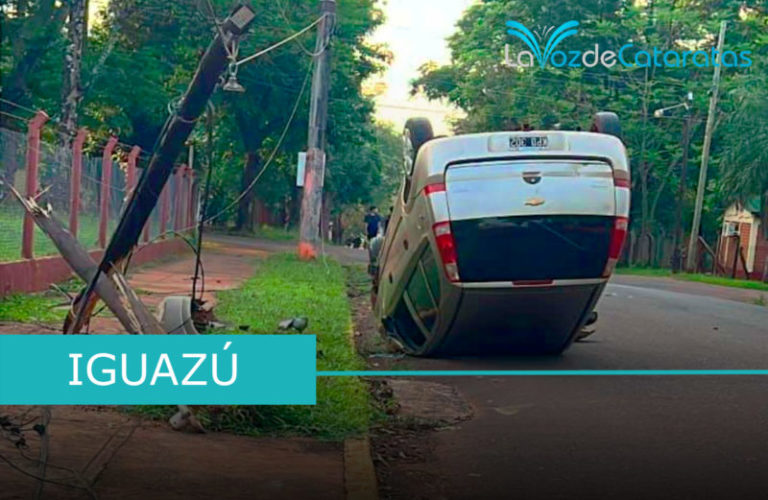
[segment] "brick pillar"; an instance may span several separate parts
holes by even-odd
[[[130,199],[130,196],[135,188],[136,182],[136,166],[137,160],[141,150],[140,146],[134,146],[129,153],[127,161],[126,182],[126,186],[127,198]]]
[[[169,216],[170,198],[170,183],[168,182],[161,193],[161,206],[160,221],[159,234],[165,239],[165,233],[167,229],[167,221]]]
[[[72,235],[77,239],[79,215],[81,196],[82,157],[82,148],[87,135],[87,130],[81,127],[78,131],[73,143],[72,160],[72,166],[70,190],[70,211],[69,228]]]
[[[49,118],[47,114],[43,111],[38,111],[34,117],[28,122],[26,160],[26,197],[32,198],[38,195],[38,170],[40,139],[40,132],[43,125]],[[26,212],[23,221],[21,258],[32,259],[34,256],[34,219]]]
[[[195,213],[194,215],[195,205],[194,180],[195,174],[193,168],[188,168],[188,181],[187,183],[188,187],[187,191],[188,195],[187,204],[187,222],[185,227],[190,229],[194,227],[195,221]]]
[[[109,217],[111,180],[112,162],[112,154],[118,141],[117,137],[111,136],[103,150],[102,159],[101,188],[100,213],[99,232],[99,246],[106,249],[107,239],[107,235],[108,221]]]
[[[174,203],[174,218],[173,229],[176,231],[181,231],[183,224],[185,207],[184,203],[185,195],[185,175],[186,165],[182,165],[177,168],[175,175],[175,183],[176,189]]]

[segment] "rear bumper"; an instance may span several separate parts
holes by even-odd
[[[499,287],[490,287],[483,283],[478,286],[468,283],[456,289],[460,296],[453,318],[443,336],[442,350],[466,352],[481,351],[497,348],[511,348],[516,350],[551,351],[563,350],[572,340],[574,334],[581,327],[594,307],[607,281],[603,279],[586,283],[563,286],[517,287],[513,286]]]

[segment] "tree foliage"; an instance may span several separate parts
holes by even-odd
[[[201,56],[216,33],[216,22],[221,21],[235,4],[230,0],[110,0],[90,31],[85,52],[80,126],[87,126],[98,142],[110,134],[118,135],[122,143],[137,144],[147,153],[151,152],[164,121],[187,86]],[[309,84],[307,80],[315,48],[315,29],[239,68],[237,78],[247,91],[242,95],[218,91],[214,96],[214,173],[212,212],[226,207],[259,175],[275,147],[277,153],[251,192],[239,205],[240,210],[228,212],[225,218],[252,227],[252,203],[255,196],[268,208],[295,219],[298,210],[295,174],[297,153],[306,147]],[[326,188],[335,213],[348,204],[365,203],[381,195],[379,187],[388,154],[383,148],[397,146],[381,137],[392,134],[374,124],[372,100],[361,93],[361,82],[384,68],[389,59],[387,51],[366,41],[368,36],[384,19],[374,0],[350,0],[337,3],[337,23],[332,43],[331,84],[327,146],[328,154]],[[62,63],[64,47],[64,19],[60,3],[46,0],[19,0],[4,10],[2,67],[4,97],[24,105],[40,107],[56,117],[61,91]],[[306,27],[320,16],[316,0],[251,0],[258,19],[239,46],[239,59],[265,48]],[[191,137],[200,158],[207,158],[205,128],[201,122]],[[44,49],[34,62],[24,62],[39,48]],[[18,39],[11,50],[6,51],[6,41]],[[295,105],[297,113],[289,125],[289,118]],[[13,9],[23,3],[23,13]]]
[[[503,64],[505,43],[514,51],[526,49],[520,40],[507,34],[505,22],[513,19],[531,28],[558,26],[569,20],[579,20],[578,36],[568,40],[586,51],[597,44],[604,49],[616,49],[631,41],[634,50],[684,50],[711,49],[716,43],[720,20],[728,20],[727,50],[751,50],[754,63],[749,69],[724,68],[717,127],[712,148],[711,180],[705,213],[705,227],[712,236],[723,206],[737,195],[760,194],[766,191],[768,110],[766,103],[766,59],[768,55],[768,12],[764,1],[718,0],[657,0],[646,2],[619,0],[588,2],[572,0],[487,0],[472,5],[458,22],[456,31],[449,39],[452,59],[449,65],[425,64],[413,84],[413,92],[421,92],[430,98],[447,98],[467,113],[453,125],[458,132],[509,130],[530,127],[576,129],[588,127],[594,112],[602,110],[616,111],[622,120],[623,138],[630,152],[633,175],[633,227],[645,233],[668,233],[672,230],[675,206],[679,201],[685,204],[684,214],[691,214],[712,76],[712,67],[622,67],[561,68],[551,67],[514,68]],[[681,103],[687,91],[694,92],[692,146],[684,200],[678,200],[683,112],[659,119],[653,117],[653,110]]]

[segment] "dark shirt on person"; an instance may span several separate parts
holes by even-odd
[[[381,216],[376,213],[367,213],[364,220],[366,224],[367,236],[371,238],[375,237],[378,233],[381,220]]]

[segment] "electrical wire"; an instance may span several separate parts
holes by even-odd
[[[299,40],[295,39],[294,42],[303,52],[313,58],[318,56],[323,53],[330,41],[330,37],[328,37],[318,51],[311,51],[304,46]],[[283,18],[290,29],[295,29],[291,26],[291,22],[287,16],[285,6],[283,5],[282,0],[276,0],[277,8],[282,18]],[[328,33],[334,33],[336,26],[336,17],[332,16],[332,25]]]
[[[248,186],[237,196],[235,200],[217,213],[212,216],[205,219],[203,223],[211,222],[230,210],[235,206],[250,192],[274,159],[284,140],[293,121],[307,86],[313,65],[311,63],[308,68],[299,94],[295,102],[291,113],[276,144],[262,168]]]
[[[242,59],[234,63],[237,67],[253,60],[281,46],[298,37],[308,31],[323,20],[329,14],[324,14],[310,24],[305,27],[301,30],[268,47]],[[320,53],[325,50],[324,46]]]
[[[31,120],[8,112],[2,111],[0,111],[0,114],[25,122],[29,122]]]
[[[35,114],[37,113],[37,111],[33,109],[14,102],[3,98],[0,98],[0,102],[3,102],[19,109]]]

